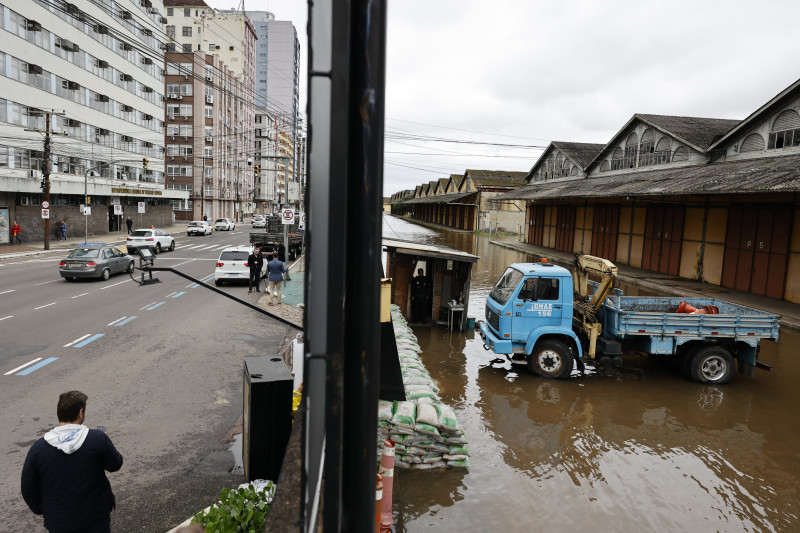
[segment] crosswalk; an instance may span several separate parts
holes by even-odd
[[[209,245],[205,244],[199,244],[201,245],[181,246],[180,249],[183,250],[206,251],[213,250],[220,250],[232,246],[231,244],[225,244],[221,245],[217,244],[213,244]]]

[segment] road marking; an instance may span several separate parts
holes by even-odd
[[[176,294],[177,291],[175,291],[171,293],[166,296],[167,297],[169,297],[175,294]]]
[[[27,375],[59,359],[55,357],[50,357],[20,372],[15,375],[22,376]]]
[[[166,303],[162,301],[155,304],[150,307],[147,308],[148,312],[150,310],[152,310]]]
[[[205,246],[205,247],[197,251],[206,251],[217,247],[217,245],[213,244],[211,245]]]
[[[107,326],[111,326],[123,320],[128,317],[122,317],[108,324],[107,325]]]
[[[146,305],[141,308],[140,309],[140,310],[144,310],[146,308],[155,304],[156,304],[156,302],[152,302]]]
[[[9,293],[14,292],[16,291],[13,289],[5,291],[4,292],[0,292],[0,295]]]
[[[0,321],[5,320],[9,318],[12,318],[13,316],[14,315],[10,315],[2,318],[0,318]]]
[[[103,334],[96,334],[79,343],[74,345],[73,347],[78,348],[84,347],[85,346],[94,341],[105,335]]]
[[[114,284],[105,286],[100,288],[100,290],[102,290],[119,285],[120,284],[125,283],[130,281],[132,280],[125,280]]]
[[[30,361],[24,364],[19,366],[12,370],[5,373],[4,375],[9,375],[14,373],[20,370],[41,360],[43,358],[37,358],[35,359]]]
[[[185,290],[173,295],[172,298],[177,298],[186,293]]]
[[[90,294],[88,293],[84,293],[71,297],[73,299],[86,295]]]
[[[180,266],[187,263],[194,261],[194,259],[189,259],[185,261],[184,262],[173,265],[172,269],[178,266]]]
[[[58,302],[54,302],[49,304],[48,304],[38,307],[34,308],[34,310],[36,310],[51,306],[56,304]]]
[[[76,343],[77,343],[90,336],[92,334],[87,334],[63,346],[64,347],[69,347]]]
[[[58,278],[60,279],[53,280],[46,282],[39,283],[34,285],[34,286],[38,286],[51,283],[58,281],[62,281],[64,279],[62,278]]]
[[[214,278],[214,274],[211,275],[207,277],[201,279],[202,282],[206,282],[209,281]]]
[[[120,327],[126,325],[138,317],[136,316],[131,316],[121,322],[115,324],[115,326]]]

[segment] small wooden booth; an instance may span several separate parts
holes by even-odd
[[[435,323],[455,327],[462,331],[466,329],[472,266],[480,258],[475,255],[441,246],[384,238],[382,244],[386,251],[386,277],[392,278],[391,295],[391,302],[399,306],[401,312],[406,319],[410,321],[411,311],[411,283],[420,267],[428,279],[431,288],[430,307],[427,311],[427,315]]]

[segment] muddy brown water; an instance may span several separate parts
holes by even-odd
[[[443,401],[453,406],[469,440],[470,468],[465,470],[431,471],[396,471],[393,508],[398,531],[593,531],[800,531],[800,424],[796,410],[800,400],[800,335],[784,329],[779,343],[763,342],[760,360],[774,367],[772,372],[758,371],[755,378],[738,375],[725,386],[704,386],[686,380],[670,362],[648,357],[626,357],[624,368],[605,373],[600,369],[565,380],[549,380],[529,374],[526,369],[484,350],[478,334],[451,332],[441,327],[415,327],[428,372],[437,381]],[[482,319],[486,294],[509,263],[531,260],[527,255],[489,244],[488,237],[426,229],[392,217],[384,222],[384,236],[445,245],[481,256],[473,271],[469,315]],[[627,294],[636,294],[635,288],[622,286]]]

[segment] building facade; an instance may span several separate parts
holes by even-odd
[[[227,217],[242,221],[255,211],[254,154],[255,93],[253,89],[255,76],[255,31],[247,17],[240,12],[218,12],[200,0],[167,0],[165,30],[168,39],[165,87],[168,103],[165,111],[168,185],[191,191],[192,201],[181,206],[179,216],[187,219]]]
[[[799,80],[742,120],[636,114],[632,117],[606,145],[588,145],[591,155],[578,157],[568,147],[553,142],[529,172],[526,187],[497,198],[526,200],[526,241],[546,249],[588,253],[649,271],[702,281],[726,288],[800,303],[800,93]]]
[[[0,150],[0,242],[7,242],[7,220],[18,220],[29,239],[43,238],[45,231],[42,219],[43,177],[49,173],[51,219],[66,220],[68,227],[88,227],[88,233],[113,231],[127,215],[142,224],[171,225],[170,202],[186,199],[187,193],[164,189],[163,100],[163,43],[153,29],[161,26],[163,7],[160,1],[126,4],[115,10],[98,9],[99,1],[77,0],[71,3],[30,1],[22,2],[0,2],[0,30],[2,46],[0,57],[0,130],[2,134]],[[79,207],[86,199],[92,208],[87,221]],[[43,139],[49,117],[50,130],[49,157]],[[122,215],[115,215],[114,205],[122,205]],[[144,213],[140,213],[139,204],[144,203]]]

